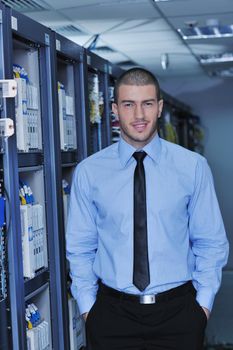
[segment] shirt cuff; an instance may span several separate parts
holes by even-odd
[[[73,282],[71,285],[71,291],[74,298],[76,299],[78,306],[79,311],[81,315],[85,313],[89,312],[95,302],[96,298],[96,295],[98,287],[95,287],[94,290],[84,290],[81,292],[77,292],[78,290],[75,284]]]
[[[199,288],[196,295],[196,299],[197,301],[200,305],[201,306],[206,308],[211,312],[213,306],[215,295],[209,288],[208,288],[203,287]]]
[[[83,298],[78,298],[77,302],[79,307],[79,310],[81,315],[90,311],[90,310],[94,304],[96,299],[97,298],[91,295],[87,296],[86,294],[85,298],[81,299]]]

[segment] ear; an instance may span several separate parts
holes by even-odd
[[[163,100],[162,99],[158,101],[158,108],[159,106],[158,110],[159,108],[158,118],[160,118],[162,113],[163,107]]]
[[[116,115],[118,115],[118,107],[116,103],[112,103],[112,112]]]

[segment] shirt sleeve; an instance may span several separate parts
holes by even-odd
[[[205,307],[211,311],[215,296],[220,286],[222,274],[222,268],[227,262],[229,247],[221,214],[215,192],[212,174],[205,158],[200,156],[197,164],[195,178],[195,186],[193,194],[190,200],[188,208],[189,216],[189,227],[191,248],[195,257],[195,269],[193,273],[193,284],[197,291],[196,299],[200,305]]]
[[[96,212],[96,207],[91,199],[90,192],[91,192],[87,175],[82,163],[77,166],[73,178],[70,199],[69,210],[66,233],[66,246],[67,258],[70,264],[70,273],[72,280],[71,290],[74,297],[77,301],[79,308],[81,314],[88,312],[91,308],[95,301],[98,287],[97,282],[97,277],[93,270],[93,265],[97,248],[97,231],[95,222]]]

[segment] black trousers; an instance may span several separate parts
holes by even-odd
[[[89,313],[86,323],[87,350],[202,350],[207,319],[204,312],[195,299],[194,288],[185,294],[168,301],[152,304],[141,304],[134,301],[124,300],[98,292],[96,301]]]

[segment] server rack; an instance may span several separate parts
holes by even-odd
[[[204,138],[204,131],[200,124],[200,117],[193,115],[191,108],[185,104],[172,97],[164,92],[162,93],[164,100],[164,106],[163,110],[162,117],[159,121],[159,132],[161,136],[169,141],[176,143],[182,146],[198,153],[203,154],[204,152],[204,147],[202,143]]]
[[[112,106],[111,106],[114,101],[114,90],[116,79],[125,71],[116,65],[112,64],[109,61],[108,65],[109,79],[109,106],[110,110],[109,113],[110,123],[111,139],[111,143],[117,142],[119,140],[120,136],[120,127],[118,118],[112,111]]]
[[[1,321],[0,328],[0,348],[3,350],[8,350],[12,349],[12,345],[10,329],[11,321],[10,317],[9,300],[8,270],[8,263],[7,252],[8,242],[9,220],[9,209],[7,215],[8,220],[6,224],[6,212],[5,207],[9,208],[9,204],[5,190],[4,177],[3,165],[6,161],[5,146],[6,138],[5,140],[1,138],[0,141],[0,200],[1,204],[0,209],[0,274],[0,317]],[[0,52],[4,54],[0,54],[0,80],[3,80],[5,77],[4,66],[4,62],[6,58],[3,48],[4,48],[4,39],[6,36],[7,27],[4,18],[5,12],[5,8],[0,2]],[[9,115],[6,114],[6,100],[3,99],[2,87],[0,87],[0,119],[5,118]],[[7,206],[5,205],[7,202]],[[6,200],[5,202],[4,197]]]
[[[164,101],[164,105],[162,115],[158,121],[159,131],[160,136],[165,139],[171,142],[177,143],[184,147],[188,148],[188,116],[191,115],[191,111],[190,107],[179,101],[166,93],[166,92],[162,91],[162,96]]]
[[[86,80],[88,83],[88,95],[89,99],[88,108],[88,125],[87,129],[88,149],[88,155],[94,153],[111,144],[111,135],[110,128],[109,111],[108,88],[108,62],[102,58],[91,52],[85,49],[86,67]]]
[[[63,222],[59,223],[60,231],[60,242],[62,242],[63,250],[64,271],[63,276],[67,283],[64,283],[65,290],[64,293],[64,302],[67,306],[63,316],[66,320],[66,332],[69,336],[66,343],[67,348],[74,350],[80,349],[85,344],[84,323],[82,317],[79,315],[76,302],[72,297],[70,293],[69,267],[65,263],[65,233],[68,209],[70,189],[73,173],[77,163],[87,156],[87,136],[86,129],[87,125],[86,112],[88,104],[84,89],[86,83],[84,79],[85,75],[84,49],[66,38],[56,33],[53,33],[53,39],[56,47],[55,54],[55,83],[60,85],[58,87],[54,87],[54,91],[57,91],[56,97],[57,101],[57,125],[60,124],[55,137],[56,150],[61,150],[57,158],[58,162],[56,171],[58,183],[58,192],[63,195],[59,196],[63,201],[63,209],[60,218],[63,217]],[[63,138],[66,127],[64,120],[64,114],[68,116],[72,114],[73,118],[74,142],[68,142],[69,146],[65,148],[65,143]],[[61,86],[63,91],[59,90]]]
[[[33,304],[38,307],[43,321],[37,329],[48,337],[47,349],[66,349],[62,303],[61,273],[60,256],[59,233],[57,218],[58,213],[55,174],[55,169],[51,166],[56,158],[53,140],[54,128],[54,99],[52,91],[52,75],[51,31],[43,26],[9,8],[1,5],[3,16],[1,43],[4,47],[1,65],[2,79],[13,79],[13,65],[18,78],[18,100],[16,106],[14,100],[8,101],[4,104],[4,115],[13,117],[16,127],[16,134],[5,142],[3,158],[5,187],[9,195],[9,208],[7,212],[7,218],[11,220],[8,236],[9,295],[10,301],[12,349],[27,350],[29,339],[33,343],[36,334],[25,330],[25,313]],[[34,244],[28,256],[24,238],[23,213],[31,211],[33,206],[33,228],[41,231],[33,231],[30,241]],[[24,188],[25,198],[32,200],[32,195],[28,192],[29,186],[32,190],[37,204],[20,205],[19,196],[19,187]],[[31,264],[24,264],[25,260],[34,251],[33,270]],[[26,124],[21,128],[22,115]],[[29,266],[31,270],[26,272],[25,266]],[[27,101],[25,104],[25,88]],[[37,310],[37,316],[39,321],[39,314]],[[27,229],[29,235],[29,225]]]
[[[2,164],[1,168],[4,169],[4,186],[9,196],[9,200],[6,212],[6,219],[7,221],[11,220],[11,225],[8,230],[7,234],[8,243],[7,247],[10,254],[16,243],[14,235],[14,229],[17,225],[16,222],[17,218],[12,216],[15,208],[14,202],[11,200],[14,198],[15,190],[14,180],[17,176],[15,170],[13,157],[9,157],[10,152],[15,149],[15,138],[14,137],[6,139],[2,147],[2,152],[1,156]],[[20,321],[16,315],[23,311],[17,303],[16,293],[18,284],[17,283],[17,274],[22,272],[21,266],[17,266],[17,264],[19,257],[17,253],[16,253],[13,260],[9,259],[8,266],[8,271],[13,274],[16,273],[16,280],[10,278],[10,290],[8,283],[7,290],[9,302],[11,305],[11,316],[15,318],[13,320],[12,318],[11,331],[9,327],[7,332],[5,321],[1,326],[1,336],[3,343],[3,349],[12,348],[13,345],[11,332],[26,332],[20,325]],[[0,15],[1,21],[0,28],[1,32],[0,43],[1,47],[0,66],[0,78],[3,79],[11,78],[12,76],[6,66],[9,51],[9,47],[7,39],[10,31],[11,30],[9,21],[6,20],[6,8],[0,2],[1,17]],[[12,117],[12,104],[10,100],[2,100],[1,111],[1,118]],[[3,316],[3,320],[7,320],[6,309],[6,300],[1,302],[1,316]],[[21,336],[17,337],[14,342],[18,347],[22,342]],[[21,289],[19,293],[22,298]],[[17,309],[18,313],[16,314]]]

